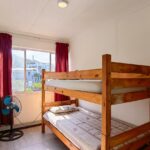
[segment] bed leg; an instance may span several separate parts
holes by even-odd
[[[77,99],[75,99],[76,101],[75,105],[78,107],[79,105],[79,100]]]
[[[44,106],[45,102],[45,91],[44,87],[45,83],[45,78],[44,77],[45,71],[46,70],[42,69],[42,106],[41,108],[42,112],[41,113],[42,117],[41,115],[42,119],[42,127],[41,125],[42,129],[42,133],[45,133],[45,125],[43,116],[45,111],[45,104]]]
[[[45,125],[43,120],[42,119],[42,124],[41,129],[42,127],[42,133],[45,133]]]

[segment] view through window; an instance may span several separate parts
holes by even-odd
[[[24,55],[24,51],[13,50],[12,53],[13,58],[12,61],[13,59],[12,64],[12,85],[13,91],[24,91],[24,81],[25,75],[24,77],[25,73],[24,75],[25,70],[24,69],[25,63],[24,58],[25,60]]]
[[[13,91],[25,91],[23,90],[30,91],[37,91],[41,90],[41,77],[42,69],[44,69],[48,71],[55,71],[55,53],[37,51],[29,50],[17,50],[13,49],[12,52],[13,60],[12,75]]]

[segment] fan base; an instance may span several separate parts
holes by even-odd
[[[1,133],[0,134],[0,141],[8,142],[9,141],[13,141],[18,139],[22,137],[23,136],[23,132],[19,130],[13,130],[11,131],[5,131]]]

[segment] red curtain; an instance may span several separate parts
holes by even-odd
[[[56,72],[67,72],[69,70],[68,59],[68,50],[69,44],[65,43],[56,43]],[[70,98],[67,96],[62,95],[58,94],[55,94],[55,101],[60,101],[67,100]]]
[[[2,108],[3,108],[3,104],[2,101],[4,97],[8,95],[12,95],[12,85],[11,81],[12,65],[12,36],[8,34],[2,33],[0,33],[0,124],[9,124],[10,122],[10,117],[12,117],[11,115],[9,116],[3,116],[1,112]]]

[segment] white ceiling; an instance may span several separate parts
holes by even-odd
[[[87,27],[92,23],[98,21],[102,21],[107,18],[117,16],[128,11],[135,11],[136,9],[140,9],[150,4],[150,0],[69,0],[69,6],[65,9],[61,9],[57,7],[57,0],[0,0],[0,31],[3,31],[24,34],[28,34],[54,38],[57,39],[68,39],[77,34],[82,30]]]

